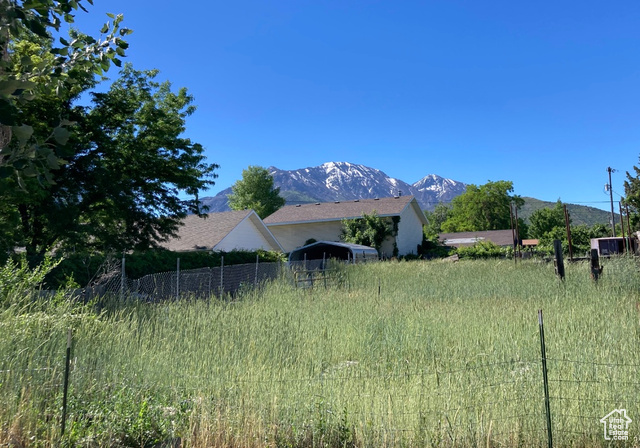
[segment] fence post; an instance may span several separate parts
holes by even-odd
[[[180,259],[178,256],[177,260],[177,264],[176,269],[177,267],[176,276],[176,300],[179,300],[180,296]]]
[[[590,266],[591,274],[591,278],[597,283],[599,277],[602,273],[602,268],[600,265],[599,260],[598,249],[591,249]]]
[[[72,329],[68,329],[67,338],[66,356],[63,389],[62,417],[61,420],[61,435],[64,435],[66,427],[67,401],[68,397],[69,374],[70,366],[71,351],[72,339]]]
[[[125,269],[125,257],[124,253],[123,253],[121,265],[121,275],[120,296],[120,300],[123,301],[124,297],[124,291],[126,278]]]
[[[259,254],[256,254],[256,264],[255,275],[254,284],[254,288],[257,288],[258,281],[258,277],[259,259]]]
[[[545,343],[543,321],[542,311],[541,308],[538,312],[538,316],[540,337],[542,361],[543,377],[544,387],[546,420],[548,439],[548,447],[553,448],[552,437],[551,416],[548,383],[546,350]]]
[[[224,256],[221,256],[221,261],[220,280],[220,297],[221,295],[221,298],[224,293]]]
[[[556,274],[561,278],[559,279],[564,280],[565,276],[565,272],[563,260],[562,245],[561,240],[554,240],[553,244],[554,250],[555,264]]]

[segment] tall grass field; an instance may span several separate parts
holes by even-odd
[[[311,288],[298,288],[286,277],[232,299],[185,300],[155,304],[112,304],[99,310],[94,304],[82,305],[61,296],[35,302],[8,299],[0,311],[0,446],[261,447],[509,447],[548,446],[550,434],[556,447],[640,446],[640,273],[636,259],[620,258],[603,261],[605,271],[597,284],[590,279],[588,264],[567,264],[564,282],[555,277],[553,263],[504,260],[446,262],[440,261],[389,262],[338,267],[338,273]],[[626,440],[612,440],[601,418],[622,409],[630,419]],[[73,332],[65,431],[61,430],[65,360],[68,328]],[[546,412],[539,311],[543,314],[550,414]]]

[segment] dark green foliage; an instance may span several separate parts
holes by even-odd
[[[373,247],[379,251],[385,239],[393,234],[393,230],[390,224],[386,219],[379,217],[375,211],[371,215],[365,214],[360,218],[342,221],[342,227],[341,239],[346,242]]]
[[[435,207],[433,211],[425,210],[424,213],[429,225],[424,227],[424,233],[428,239],[436,238],[442,231],[442,224],[447,221],[451,215],[451,206],[443,203],[438,203]]]
[[[155,82],[156,71],[139,72],[127,65],[107,92],[93,94],[93,105],[89,107],[73,107],[69,104],[73,97],[45,97],[30,102],[22,107],[22,113],[34,121],[46,123],[58,114],[76,122],[60,154],[67,161],[58,169],[51,172],[55,184],[43,187],[33,180],[25,182],[26,191],[9,188],[0,193],[0,208],[6,208],[8,218],[0,218],[0,237],[3,228],[12,233],[9,249],[23,244],[32,259],[54,245],[59,253],[72,253],[77,250],[108,252],[152,248],[176,231],[182,218],[189,213],[201,213],[198,192],[214,183],[216,164],[206,164],[202,146],[183,137],[186,117],[193,112],[192,98],[184,88],[174,92],[168,82]],[[181,198],[180,192],[186,193],[190,199]]]
[[[542,208],[533,212],[529,218],[529,235],[533,238],[540,238],[546,233],[557,227],[566,227],[564,209],[562,202],[559,199],[553,208]]]
[[[180,270],[186,270],[207,267],[220,267],[224,256],[224,266],[255,263],[257,255],[259,262],[274,262],[282,260],[283,255],[277,252],[270,252],[261,250],[253,251],[209,252],[173,252],[161,249],[156,250],[140,251],[125,255],[125,273],[127,278],[136,279],[154,273],[175,271],[177,266],[177,259],[180,258]],[[76,253],[65,257],[46,277],[46,286],[54,289],[66,284],[68,278],[72,278],[78,284],[83,287],[93,280],[105,264],[110,262],[114,265],[119,266],[122,256],[116,254],[108,256],[97,254],[84,254]]]
[[[279,195],[281,189],[273,187],[273,178],[265,168],[257,166],[250,166],[242,172],[242,179],[237,181],[232,187],[232,194],[228,195],[230,209],[241,210],[250,209],[254,210],[259,217],[263,219],[275,212],[285,204],[285,199]]]
[[[466,247],[461,247],[456,250],[457,254],[462,258],[482,259],[493,258],[505,258],[513,255],[513,247],[501,247],[489,241],[479,241],[472,246]]]
[[[571,232],[573,255],[579,257],[588,256],[591,246],[589,241],[593,238],[600,238],[610,236],[610,228],[602,224],[597,224],[590,227],[583,225],[571,226]],[[539,238],[539,244],[535,251],[544,254],[553,254],[553,240],[561,240],[564,253],[568,254],[569,249],[565,225],[561,227],[556,227],[549,231]]]
[[[627,179],[624,183],[625,193],[624,203],[629,207],[630,213],[630,222],[633,230],[640,230],[640,168],[633,166],[634,176],[629,172],[626,173]]]
[[[446,220],[441,227],[443,232],[481,231],[486,230],[502,230],[511,228],[511,219],[510,208],[512,204],[519,208],[524,202],[521,197],[509,195],[513,190],[513,183],[509,181],[489,181],[488,183],[480,186],[471,184],[467,186],[465,193],[456,197],[452,201],[451,211]],[[521,235],[525,233],[521,231]]]

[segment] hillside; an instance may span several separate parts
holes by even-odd
[[[583,224],[590,226],[597,224],[601,224],[610,225],[610,212],[605,211],[597,208],[587,206],[572,204],[567,204],[567,208],[573,225],[578,225]],[[543,201],[529,197],[523,197],[525,204],[519,212],[519,216],[527,221],[533,212],[542,208],[553,208],[556,202]],[[615,214],[616,222],[619,222],[620,218],[619,214]]]

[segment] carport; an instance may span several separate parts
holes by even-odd
[[[377,249],[367,246],[349,243],[326,241],[319,241],[308,245],[300,247],[292,251],[289,256],[289,264],[303,261],[335,259],[343,260],[355,263],[378,260],[378,254]]]

